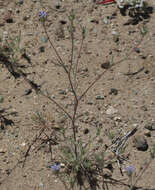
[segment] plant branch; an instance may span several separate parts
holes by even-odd
[[[45,21],[41,22],[43,23],[43,27],[47,37],[51,46],[55,52],[55,53],[59,60],[60,65],[64,68],[65,71],[68,75],[68,71],[61,57],[55,47],[50,39],[50,38],[47,31],[45,24]]]

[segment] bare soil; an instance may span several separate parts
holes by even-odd
[[[117,163],[113,164],[114,170],[112,174],[112,178],[128,183],[128,178],[124,171],[125,165],[133,165],[136,174],[144,167],[146,162],[150,156],[150,150],[155,142],[155,130],[146,130],[145,127],[150,126],[155,129],[155,14],[155,0],[149,0],[148,3],[151,8],[148,17],[136,22],[128,22],[132,19],[129,15],[123,16],[115,4],[105,6],[101,5],[97,5],[94,1],[88,0],[82,0],[76,1],[71,0],[61,1],[43,0],[44,9],[47,13],[46,28],[51,39],[67,66],[69,63],[71,51],[71,44],[70,35],[68,31],[69,22],[68,17],[73,8],[75,16],[75,37],[74,62],[77,58],[81,40],[80,25],[86,26],[86,36],[80,58],[78,72],[79,83],[78,90],[78,96],[104,71],[106,71],[101,78],[87,93],[80,103],[78,111],[79,118],[76,123],[78,127],[78,136],[86,141],[92,137],[99,125],[101,128],[101,137],[105,145],[111,145],[110,135],[119,136],[137,127],[137,131],[135,135],[128,140],[128,145],[125,153],[128,157],[129,162],[124,162],[122,166],[124,176],[121,176]],[[40,95],[26,82],[22,76],[15,78],[9,71],[2,60],[0,58],[0,97],[3,99],[0,104],[0,188],[2,190],[54,190],[65,189],[65,187],[51,171],[50,167],[55,160],[59,160],[59,153],[62,143],[54,144],[57,139],[52,141],[52,157],[49,148],[50,140],[42,145],[41,142],[45,142],[46,137],[45,134],[39,137],[44,139],[37,140],[32,146],[26,158],[24,166],[22,168],[26,152],[32,143],[42,126],[35,122],[36,113],[42,113],[47,125],[52,128],[61,128],[62,125],[70,128],[69,123],[69,119],[64,120],[64,115],[59,108],[46,98]],[[40,87],[42,91],[48,90],[49,94],[71,114],[73,111],[73,95],[65,72],[58,62],[55,53],[50,46],[38,15],[42,8],[38,0],[23,0],[23,4],[18,0],[0,0],[0,33],[3,37],[3,32],[7,31],[9,36],[21,36],[20,46],[25,48],[29,60],[18,54],[18,64],[22,66],[23,72],[27,74],[27,78],[34,81]],[[136,185],[140,189],[155,190],[155,162],[153,160]],[[137,135],[144,136],[148,144],[148,151],[139,151],[135,146],[134,139]],[[120,189],[125,190],[129,187],[120,184],[114,185],[108,184],[109,190]],[[110,105],[116,112],[107,114]],[[106,63],[115,64],[110,69],[106,68]],[[147,31],[143,38],[142,33],[145,28]],[[69,128],[67,133],[72,134]],[[9,17],[13,21],[8,21]]]

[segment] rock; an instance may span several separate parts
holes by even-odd
[[[118,94],[118,90],[114,88],[111,88],[110,93],[109,91],[110,96],[112,94],[117,95]]]
[[[60,167],[63,168],[65,168],[65,164],[64,163],[60,163]]]
[[[143,135],[136,135],[138,136],[134,137],[133,142],[135,145],[137,149],[137,150],[142,151],[146,151],[148,149],[148,145],[147,141]]]
[[[55,8],[58,9],[62,8],[61,7],[60,4],[56,4]]]
[[[111,115],[117,113],[119,111],[116,109],[111,106],[110,105],[106,112],[107,115]]]
[[[23,21],[27,21],[27,20],[31,18],[29,17],[31,16],[27,15],[23,17]]]
[[[56,96],[52,95],[51,94],[50,99],[55,99],[55,97]]]
[[[151,137],[151,133],[148,129],[144,129],[144,131],[143,132],[146,137]]]
[[[22,0],[18,0],[17,3],[17,5],[23,5],[24,1]]]
[[[115,31],[112,31],[113,39],[114,42],[118,42],[119,40],[119,33]]]
[[[106,62],[101,64],[101,68],[104,69],[108,69],[110,67],[110,63],[111,62],[107,61]]]
[[[0,153],[5,153],[7,151],[5,149],[1,148],[0,149]]]
[[[41,53],[45,52],[45,48],[46,47],[43,46],[39,47],[40,54]]]
[[[144,111],[148,111],[147,107],[144,105],[140,107],[142,108],[141,109]]]
[[[106,97],[103,95],[97,95],[96,98],[98,100],[102,100]]]
[[[104,173],[103,174],[104,178],[111,178],[112,176],[112,172],[108,169],[104,169]]]
[[[2,43],[4,43],[8,38],[8,31],[3,31],[2,38]]]
[[[138,126],[137,122],[136,124],[135,122],[133,125],[134,128],[137,128]]]
[[[147,124],[143,127],[146,129],[147,129],[151,131],[155,130],[155,126],[154,128],[152,123],[148,123],[150,124]]]
[[[60,22],[59,20],[60,24],[64,25],[68,22],[65,20],[60,20]]]
[[[87,104],[89,105],[93,105],[93,102],[92,101],[88,101]]]
[[[25,96],[31,94],[32,93],[32,89],[28,89],[26,90],[25,90],[23,95]]]
[[[108,19],[105,17],[103,20],[104,23],[107,24],[108,24]]]
[[[121,117],[114,117],[114,120],[120,122],[121,122]]]
[[[99,24],[99,20],[96,18],[91,18],[90,21],[92,23]]]
[[[48,38],[46,37],[44,37],[40,39],[42,41],[40,42],[47,43],[48,42]]]
[[[24,142],[20,144],[22,147],[26,146],[26,143]]]
[[[5,22],[2,20],[0,20],[0,27],[5,25]]]
[[[138,48],[134,48],[134,50],[136,53],[140,53],[140,49]]]
[[[61,90],[60,89],[59,94],[66,95],[67,94],[66,90]]]
[[[4,14],[4,19],[6,23],[13,23],[13,21],[14,23],[13,18],[11,14],[11,11],[7,11],[5,15]]]
[[[89,129],[87,128],[83,130],[85,131],[82,133],[87,134],[89,133]]]
[[[150,72],[150,71],[146,69],[144,72],[145,74],[149,74]]]

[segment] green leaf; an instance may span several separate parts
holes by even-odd
[[[144,25],[141,30],[141,35],[144,36],[147,34],[148,30],[146,26]]]
[[[151,149],[150,154],[151,154],[151,158],[154,159],[155,157],[155,144],[154,144]]]

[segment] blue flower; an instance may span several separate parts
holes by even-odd
[[[53,172],[58,172],[60,168],[60,167],[61,166],[56,163],[55,163],[51,166],[50,167]]]
[[[45,11],[40,11],[39,16],[41,18],[46,18],[47,14]]]
[[[134,169],[134,167],[132,166],[127,166],[125,169],[127,173],[128,176],[132,176]]]

